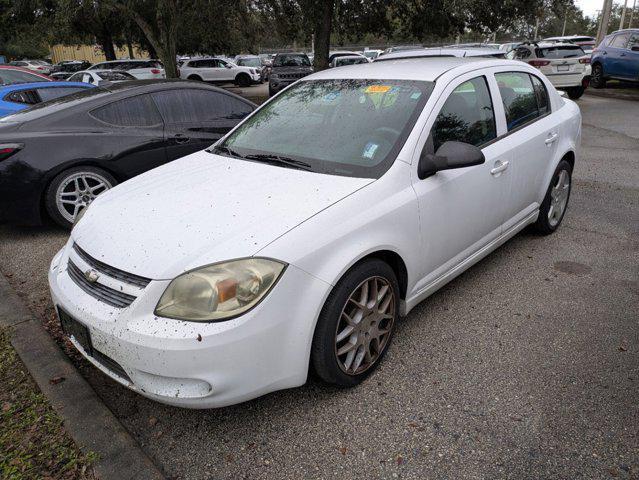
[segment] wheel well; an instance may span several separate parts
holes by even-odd
[[[395,252],[388,250],[383,250],[370,253],[358,261],[360,262],[367,259],[374,258],[381,260],[388,264],[393,270],[398,280],[400,292],[400,296],[402,299],[406,299],[407,285],[407,281],[408,281],[406,265],[401,256]]]
[[[187,76],[187,80],[202,80],[202,78],[198,75],[194,74]]]
[[[570,165],[571,166],[571,170],[574,170],[575,162],[575,156],[574,152],[570,151],[566,153],[562,159],[567,161]]]

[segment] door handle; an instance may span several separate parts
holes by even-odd
[[[175,143],[180,144],[188,143],[190,140],[190,138],[185,135],[181,134],[177,134],[173,137],[173,141],[174,139]]]
[[[507,169],[509,165],[509,161],[505,161],[497,160],[494,165],[496,166],[494,168],[490,170],[491,175],[496,176],[500,175],[501,173]]]
[[[550,133],[548,137],[545,141],[546,146],[547,145],[550,145],[555,142],[558,138],[558,134],[556,133]]]

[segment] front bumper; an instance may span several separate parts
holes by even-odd
[[[93,364],[116,381],[145,396],[163,403],[190,408],[209,408],[226,406],[248,400],[273,391],[302,385],[306,382],[313,331],[317,317],[331,286],[293,266],[289,265],[277,284],[263,301],[244,315],[224,322],[210,323],[180,321],[155,316],[153,312],[159,298],[169,284],[169,280],[151,281],[130,306],[122,309],[110,306],[85,293],[68,275],[67,266],[69,256],[82,270],[86,267],[72,249],[71,242],[53,259],[48,275],[53,303],[88,328],[93,347],[101,357],[91,356],[72,338],[74,345]],[[127,375],[122,374],[101,356],[116,363]]]

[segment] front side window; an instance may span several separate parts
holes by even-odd
[[[532,120],[539,116],[536,96],[530,76],[526,73],[522,72],[506,72],[504,73],[496,73],[495,77],[498,83],[501,96],[506,113],[507,127],[508,131],[515,129]]]
[[[69,78],[68,81],[73,82],[81,82],[82,80],[82,73],[76,73]]]
[[[253,109],[250,105],[238,99],[222,93],[202,90],[183,89],[159,92],[152,94],[154,99],[161,114],[167,124],[180,124],[211,121],[223,119],[240,119],[246,117]]]
[[[627,46],[630,38],[630,34],[620,34],[616,36],[615,36],[610,46],[612,47],[625,49]]]
[[[433,83],[419,81],[339,79],[329,80],[303,81],[295,84],[266,105],[233,132],[215,151],[258,161],[272,159],[283,158],[306,164],[309,170],[336,175],[372,178],[378,178],[391,166],[404,143],[433,88]]]
[[[141,127],[151,126],[161,124],[162,120],[158,113],[154,103],[149,95],[140,95],[133,97],[117,101],[91,111],[91,115],[99,120],[112,125],[124,127],[136,126]]]
[[[458,86],[449,96],[437,117],[432,129],[432,133],[435,152],[445,141],[458,141],[480,146],[496,137],[496,127],[492,101],[485,77],[477,77]]]
[[[19,91],[13,92],[6,96],[5,100],[10,102],[31,105],[38,104],[40,100],[35,90],[23,90]]]

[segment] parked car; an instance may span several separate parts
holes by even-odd
[[[596,39],[594,37],[581,35],[572,35],[570,36],[565,36],[549,37],[542,40],[544,42],[567,43],[571,43],[579,46],[587,53],[591,53],[594,48],[596,43]]]
[[[0,85],[5,85],[19,83],[42,82],[47,82],[52,80],[43,74],[38,74],[29,70],[20,67],[5,65],[0,65]]]
[[[639,82],[639,29],[627,29],[615,32],[605,37],[601,43],[596,47],[592,54],[591,62],[592,68],[592,84],[594,88],[605,88],[607,80],[612,79],[633,82]]]
[[[99,85],[105,82],[115,83],[127,81],[137,80],[134,76],[125,71],[111,70],[88,70],[77,72],[70,77],[68,81],[83,82],[95,85]]]
[[[47,216],[68,229],[81,210],[104,191],[134,176],[180,157],[205,148],[219,139],[255,108],[254,104],[236,95],[209,85],[178,81],[163,80],[127,82],[99,87],[35,106],[30,109],[0,119],[0,221],[37,225]]]
[[[91,63],[87,61],[75,60],[66,60],[60,62],[53,66],[50,75],[52,79],[59,80],[66,80],[70,77],[76,72],[85,70],[91,66]]]
[[[87,70],[116,70],[125,71],[132,75],[137,79],[162,79],[166,77],[163,64],[157,60],[116,60],[114,61],[108,61],[95,64],[88,68]]]
[[[396,52],[401,51],[406,51],[420,49],[424,49],[423,45],[402,45],[398,46],[394,46],[386,48],[380,55],[387,55],[387,54]]]
[[[354,56],[366,58],[363,54],[359,52],[349,51],[330,51],[329,54],[328,62],[330,66],[336,58],[342,57],[346,57],[346,56],[350,57]]]
[[[243,55],[239,56],[236,56],[233,63],[240,67],[246,67],[253,68],[260,73],[260,83],[268,80],[267,67],[259,56],[255,55]]]
[[[508,58],[521,60],[537,68],[546,75],[557,89],[565,90],[570,98],[576,100],[582,96],[590,81],[589,59],[585,56],[585,52],[576,44],[547,42],[531,43],[525,42],[507,54]]]
[[[280,53],[274,57],[269,79],[269,95],[272,96],[292,83],[310,74],[313,70],[311,62],[306,54],[302,53]]]
[[[28,108],[39,103],[73,94],[92,87],[93,86],[82,83],[64,81],[60,82],[48,82],[22,83],[0,86],[0,117],[12,114]]]
[[[48,63],[44,61],[40,60],[21,60],[17,61],[8,62],[10,66],[20,67],[24,68],[28,70],[47,75],[52,72],[52,66]]]
[[[456,48],[427,48],[393,52],[376,58],[374,62],[388,61],[397,59],[414,58],[439,57],[472,57],[495,58],[505,58],[507,53],[502,50],[490,48],[475,48],[471,47],[454,49]]]
[[[103,194],[87,209],[72,231],[69,243],[53,258],[48,276],[54,304],[73,344],[91,362],[117,382],[145,396],[164,403],[195,408],[219,407],[248,400],[275,390],[299,386],[306,381],[310,365],[324,381],[346,387],[358,385],[380,364],[401,315],[529,225],[547,235],[558,229],[568,206],[573,166],[579,155],[581,118],[578,105],[560,95],[540,71],[521,62],[494,59],[428,58],[382,62],[325,70],[306,77],[265,104],[215,146],[149,172]]]
[[[371,61],[378,57],[382,52],[382,50],[374,49],[367,49],[362,52],[363,55],[367,57]]]
[[[342,56],[334,57],[329,66],[330,68],[349,65],[353,65],[369,63],[370,61],[368,58],[360,55],[352,56],[348,55],[346,56]]]
[[[180,69],[180,78],[197,81],[201,81],[219,83],[228,83],[232,82],[241,87],[247,87],[254,83],[261,83],[261,68],[239,66],[229,61],[224,60],[220,58],[200,58],[198,59],[192,59],[184,63]]]

